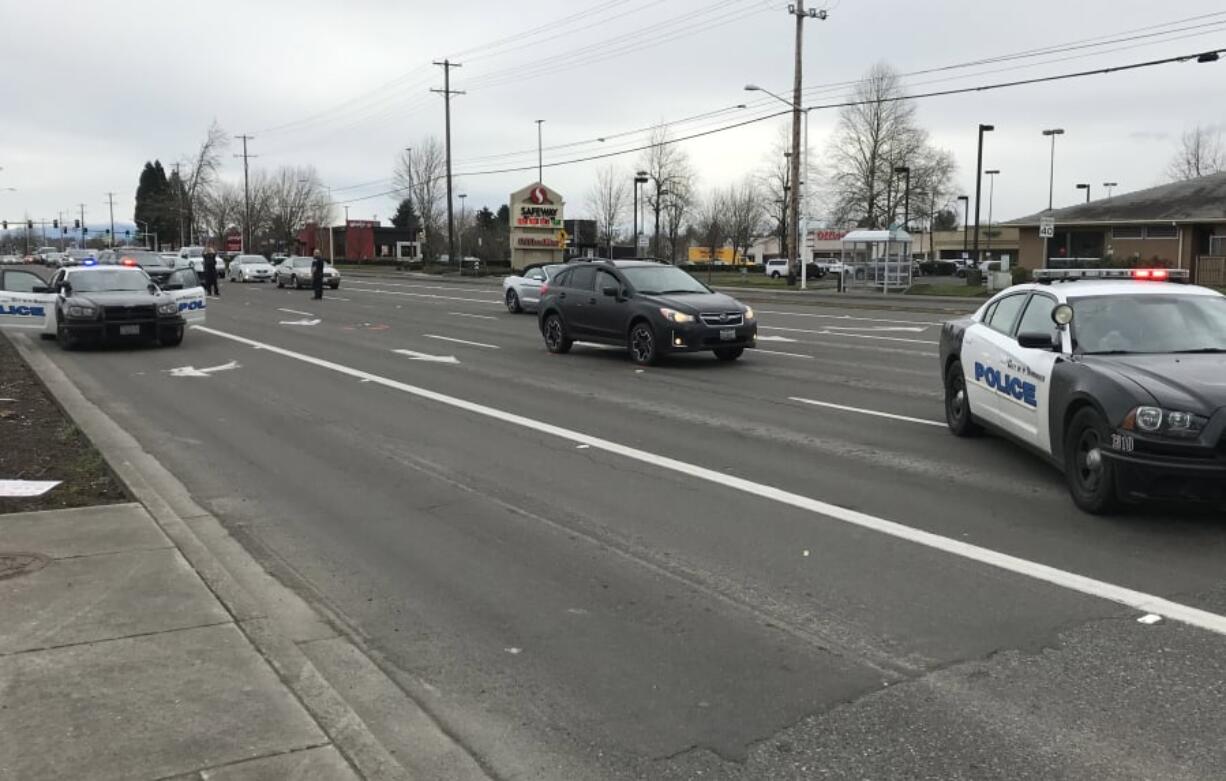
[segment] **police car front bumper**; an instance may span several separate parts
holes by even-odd
[[[186,321],[178,315],[147,318],[107,319],[68,319],[63,322],[63,326],[68,333],[80,339],[99,342],[128,340],[170,338],[185,327]]]
[[[1226,503],[1226,434],[1223,434],[1215,447],[1211,442],[1170,443],[1136,439],[1133,452],[1107,450],[1102,453],[1116,465],[1116,481],[1121,498],[1136,500],[1158,500],[1221,503]]]

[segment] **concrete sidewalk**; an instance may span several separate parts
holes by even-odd
[[[310,602],[271,576],[204,506],[126,431],[89,400],[29,337],[18,335],[13,344],[58,403],[95,446],[138,503],[48,512],[0,515],[0,781],[36,779],[226,779],[367,779],[375,781],[421,778],[484,781],[486,772],[394,678],[404,671],[384,668],[342,617]]]
[[[216,779],[297,778],[354,779],[358,777],[318,724],[239,629],[231,615],[140,504],[123,505],[0,516],[0,544],[5,551],[37,554],[21,559],[26,566],[0,581],[0,779],[151,779],[183,776]]]

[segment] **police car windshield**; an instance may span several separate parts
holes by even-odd
[[[1179,295],[1136,295],[1069,299],[1075,310],[1073,333],[1075,350],[1082,354],[1105,354],[1211,352],[1226,350],[1226,297]]]
[[[621,270],[636,291],[647,295],[678,294],[705,294],[710,292],[708,288],[686,272],[672,266],[641,266],[624,268]]]
[[[115,269],[82,271],[71,275],[68,280],[74,293],[101,292],[133,292],[144,291],[150,283],[149,277],[143,272],[137,269],[127,269],[119,268]]]

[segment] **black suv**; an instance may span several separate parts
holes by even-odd
[[[635,260],[577,262],[556,275],[541,291],[538,322],[547,348],[554,353],[567,353],[575,340],[627,346],[636,364],[652,365],[663,353],[713,351],[720,360],[731,361],[756,344],[757,323],[752,309],[726,295],[712,291],[689,274],[673,266],[651,261]]]

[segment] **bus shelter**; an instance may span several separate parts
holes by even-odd
[[[912,285],[913,277],[912,240],[910,234],[900,229],[885,230],[857,230],[848,233],[843,237],[841,259],[844,278],[844,288],[875,288],[887,293],[891,290],[904,291]]]

